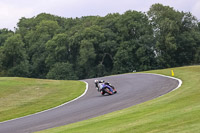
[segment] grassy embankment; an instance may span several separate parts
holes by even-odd
[[[195,133],[200,132],[200,66],[191,66],[188,67],[173,68],[176,77],[182,80],[183,82],[182,86],[178,89],[163,96],[141,104],[134,106],[118,111],[98,117],[91,119],[68,125],[56,128],[45,130],[39,133],[66,133],[100,133],[104,132],[113,133],[142,133],[146,132],[155,133],[167,133],[171,132],[190,133]],[[170,69],[165,69],[163,70],[149,71],[146,73],[154,73],[166,75],[170,76],[171,72]]]
[[[0,77],[0,122],[3,121],[11,119],[20,117],[38,112],[57,106],[62,104],[75,98],[79,96],[85,91],[85,87],[86,87],[85,83],[79,81],[49,80],[36,79],[22,78]]]

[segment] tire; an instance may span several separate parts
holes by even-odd
[[[102,90],[100,91],[103,96],[104,94],[106,93]]]

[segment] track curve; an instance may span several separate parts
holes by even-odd
[[[171,91],[176,88],[179,84],[179,80],[152,74],[121,74],[123,75],[118,75],[99,78],[96,79],[102,79],[109,82],[114,86],[115,86],[118,92],[117,94],[109,96],[101,96],[96,90],[94,84],[94,79],[90,79],[84,80],[89,84],[87,93],[82,97],[77,100],[63,106],[37,114],[32,115],[25,117],[13,120],[0,123],[0,133],[28,133],[41,130],[68,124],[98,116],[118,110],[132,106],[155,98],[165,94]],[[109,104],[104,104],[109,102]]]

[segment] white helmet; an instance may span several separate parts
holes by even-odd
[[[95,84],[96,83],[100,82],[98,80],[94,80]]]

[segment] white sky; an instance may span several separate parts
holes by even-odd
[[[40,13],[48,13],[68,18],[71,17],[78,17],[92,15],[106,16],[109,13],[115,13],[117,12],[122,14],[123,13],[128,10],[134,10],[138,11],[147,12],[152,4],[159,3],[169,6],[173,7],[176,10],[187,12],[190,12],[200,20],[200,0],[0,0],[0,29],[5,28],[7,28],[13,30],[20,18],[23,17],[29,18],[37,15]]]

